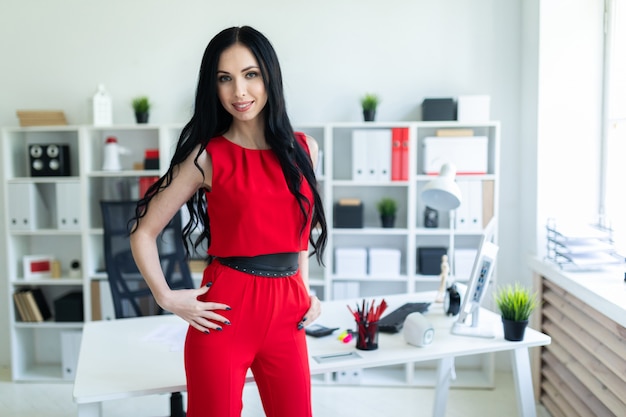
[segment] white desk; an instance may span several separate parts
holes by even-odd
[[[184,328],[187,324],[175,316],[167,315],[122,320],[90,322],[85,324],[74,386],[74,400],[78,405],[78,417],[101,417],[101,405],[103,401],[186,390],[182,350],[174,350],[166,343],[156,342],[148,338],[156,329],[165,327],[169,329]],[[333,355],[355,351],[354,342],[345,345],[333,336],[317,339],[308,337],[311,373],[319,374],[341,370],[366,368],[431,360],[439,360],[437,383],[433,413],[434,417],[444,417],[445,409],[455,357],[501,351],[510,351],[516,387],[519,415],[523,417],[536,417],[536,412],[529,359],[528,348],[550,344],[550,337],[528,328],[523,342],[508,342],[503,339],[499,316],[486,310],[480,312],[481,322],[493,323],[496,333],[496,339],[483,339],[451,335],[449,330],[454,319],[443,315],[441,305],[432,304],[427,315],[435,329],[434,343],[421,348],[406,344],[401,334],[381,334],[379,338],[379,349],[374,351],[357,351],[361,358],[337,360],[319,363],[313,358],[322,355]],[[354,328],[354,322],[346,307],[347,301],[323,302],[323,314],[316,322],[331,327]],[[432,301],[434,293],[412,294],[386,296],[390,311],[408,301]]]

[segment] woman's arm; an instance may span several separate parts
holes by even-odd
[[[168,187],[158,192],[150,201],[146,215],[139,220],[130,238],[132,253],[139,270],[150,289],[156,301],[162,308],[179,316],[201,331],[206,331],[220,326],[209,319],[223,322],[227,320],[211,310],[227,308],[224,304],[199,302],[198,297],[207,292],[208,288],[184,290],[171,290],[166,280],[161,267],[156,240],[160,233],[176,213],[198,189],[209,187],[212,170],[210,159],[206,152],[202,153],[198,161],[206,173],[207,182],[194,163],[196,153],[194,150],[186,160],[174,169],[172,182]]]
[[[306,137],[307,145],[309,149],[309,153],[311,158],[313,168],[317,167],[319,152],[319,146],[317,142],[314,138],[307,135]]]
[[[311,305],[298,327],[303,327],[311,323],[317,319],[321,312],[321,305],[319,299],[315,296],[310,296]],[[299,253],[299,268],[305,288],[310,294],[309,271],[309,254],[308,249]],[[319,149],[318,145],[315,139],[307,135],[306,139],[313,167],[317,164]]]

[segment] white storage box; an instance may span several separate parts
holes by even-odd
[[[467,95],[457,97],[457,120],[461,122],[485,122],[490,120],[490,95]]]
[[[400,275],[401,267],[401,251],[397,249],[381,248],[369,248],[369,258],[368,256],[369,266],[368,270],[370,276],[375,276],[396,277]]]
[[[357,277],[366,276],[367,272],[367,248],[337,248],[335,251],[335,273],[340,276],[344,276]]]
[[[456,166],[457,175],[470,174],[486,174],[488,170],[488,138],[484,136],[474,136],[470,137],[425,137],[423,143],[423,161],[425,174],[438,175],[443,164],[452,163]]]

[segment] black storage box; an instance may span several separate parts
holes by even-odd
[[[363,203],[353,204],[347,204],[335,203],[333,214],[333,227],[338,228],[363,228]]]
[[[423,100],[422,107],[422,121],[451,121],[457,119],[456,104],[452,98],[428,98]]]
[[[79,291],[71,292],[59,298],[54,301],[55,315],[55,321],[60,322],[82,322],[84,319],[83,310],[83,293]]]
[[[439,275],[441,271],[442,256],[447,254],[447,248],[443,247],[421,247],[417,249],[417,269],[419,274],[426,275]]]

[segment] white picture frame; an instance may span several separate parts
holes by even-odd
[[[52,273],[54,257],[49,255],[24,255],[23,260],[24,280],[33,280],[52,277]]]

